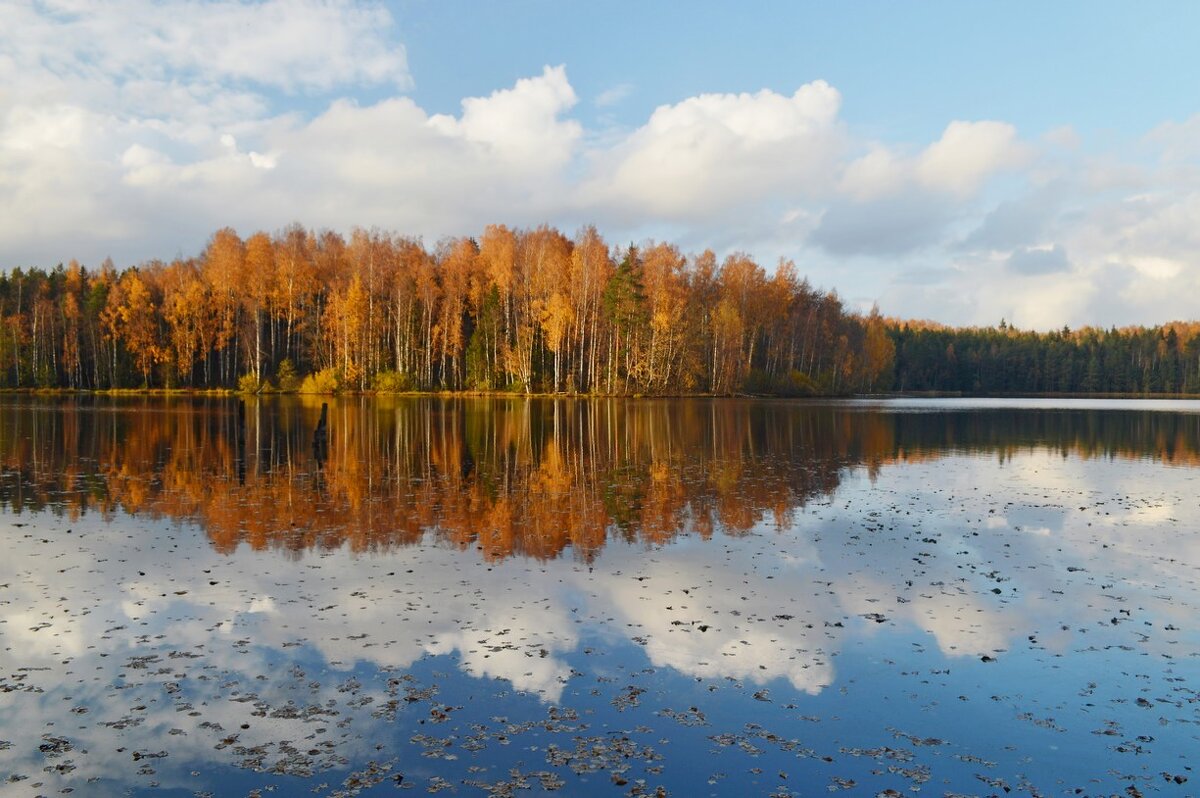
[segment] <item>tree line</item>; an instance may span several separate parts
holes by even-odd
[[[353,391],[464,390],[602,394],[729,393],[836,394],[888,389],[892,384],[893,340],[877,311],[865,316],[848,310],[836,293],[816,289],[786,260],[770,273],[747,255],[684,254],[669,242],[613,248],[590,226],[569,237],[554,228],[515,229],[490,224],[479,237],[446,238],[431,249],[417,239],[375,230],[354,230],[349,237],[294,225],[272,235],[258,231],[245,240],[229,227],[215,232],[197,257],[142,263],[119,271],[110,260],[91,270],[73,261],[50,270],[17,268],[0,276],[0,386],[12,388],[236,388],[246,391]]]
[[[429,249],[418,239],[375,230],[354,230],[349,237],[294,225],[272,235],[258,231],[244,240],[230,227],[215,232],[197,257],[145,262],[119,271],[110,260],[90,270],[74,261],[50,270],[17,268],[0,275],[0,388],[106,389],[143,387],[299,391],[496,391],[619,395],[672,393],[826,395],[889,391],[938,391],[971,394],[1042,393],[1200,394],[1200,323],[1039,332],[1009,326],[959,328],[852,313],[835,293],[815,288],[785,259],[770,272],[744,253],[720,260],[710,251],[687,256],[669,242],[614,248],[590,225],[570,237],[549,226],[521,230],[490,224],[479,237],[448,238]]]
[[[1003,321],[996,327],[952,328],[930,323],[891,321],[888,328],[895,345],[894,388],[900,391],[940,391],[983,395],[1065,393],[1200,394],[1200,322],[1178,322],[1151,327],[1061,329],[1049,332],[1021,331]]]

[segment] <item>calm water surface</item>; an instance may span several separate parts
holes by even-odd
[[[393,795],[407,790],[465,795],[1078,795],[1197,794],[1200,743],[1200,404],[1188,402],[929,402],[342,400],[330,404],[327,442],[313,442],[321,401],[2,398],[0,408],[0,793],[7,795]]]

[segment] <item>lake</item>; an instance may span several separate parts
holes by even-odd
[[[0,396],[0,792],[6,795],[393,795],[819,795],[1193,795],[1200,784],[1200,403],[1187,401],[939,400],[793,402],[768,400],[330,399],[325,439],[314,439],[322,400],[122,397],[47,398]]]

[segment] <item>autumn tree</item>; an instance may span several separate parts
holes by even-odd
[[[117,387],[132,384],[236,387],[244,371],[260,386],[287,361],[286,372],[300,375],[336,367],[349,387],[402,386],[428,390],[476,388],[552,392],[666,393],[683,390],[787,392],[841,392],[886,387],[893,355],[899,361],[908,350],[888,322],[847,311],[835,294],[814,290],[786,260],[770,274],[746,255],[734,254],[719,264],[711,251],[690,258],[670,243],[649,242],[615,254],[594,227],[582,227],[571,239],[546,224],[529,230],[490,225],[477,237],[449,237],[431,252],[418,240],[376,230],[316,233],[293,224],[272,234],[258,230],[244,239],[230,227],[215,231],[198,258],[144,263],[120,273],[110,261],[91,271],[76,263],[49,271],[16,269],[0,276],[0,364],[5,385],[21,386]],[[1029,373],[1054,386],[1131,384],[1152,392],[1200,382],[1195,330],[1172,326],[1152,334],[1064,331],[1042,341]],[[977,351],[959,339],[958,351],[972,354],[940,370],[983,387],[996,382]],[[896,369],[897,380],[913,379],[911,370]]]
[[[614,269],[607,245],[594,226],[588,226],[579,231],[572,246],[568,283],[575,320],[575,382],[580,390],[595,391],[597,387],[604,291]]]
[[[205,281],[212,289],[210,298],[217,323],[216,327],[215,346],[220,365],[219,372],[223,383],[232,384],[238,370],[237,359],[237,339],[241,285],[245,269],[246,249],[241,239],[232,228],[223,228],[214,234],[201,257],[201,269]]]
[[[478,266],[479,250],[475,242],[467,237],[444,242],[439,258],[442,290],[437,326],[439,331],[437,344],[440,354],[440,369],[443,376],[442,384],[450,388],[461,388],[463,384],[463,355],[466,343],[465,336],[465,323],[473,278]]]
[[[277,293],[274,289],[275,276],[275,254],[272,240],[266,233],[258,232],[247,239],[245,246],[245,258],[242,264],[239,295],[244,315],[248,323],[247,335],[244,335],[255,378],[263,379],[267,342],[264,338],[265,326],[270,314],[272,297]]]
[[[194,264],[177,262],[172,264],[163,297],[163,315],[169,330],[170,344],[175,365],[181,379],[187,384],[192,385],[197,361],[215,342],[216,327],[210,292]]]
[[[666,391],[677,377],[684,338],[687,283],[685,272],[686,260],[675,246],[667,244],[653,244],[643,252],[643,281],[646,298],[649,329],[649,339],[645,359],[645,389],[651,391]]]
[[[162,346],[156,318],[158,309],[147,284],[137,270],[128,270],[121,278],[119,291],[113,292],[111,298],[117,302],[114,312],[114,328],[133,357],[137,368],[141,374],[143,386],[150,386],[152,368],[164,355],[165,351]]]
[[[285,229],[276,237],[274,246],[276,275],[270,284],[270,303],[276,314],[276,322],[282,323],[282,353],[273,338],[272,353],[290,360],[299,356],[302,348],[299,342],[304,329],[305,313],[313,301],[319,286],[314,256],[315,240],[313,236],[297,224]]]

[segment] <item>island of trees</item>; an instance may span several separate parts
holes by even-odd
[[[672,393],[826,395],[896,391],[941,391],[980,394],[1068,392],[1200,393],[1200,325],[1179,323],[1153,328],[1028,332],[1008,327],[956,329],[850,312],[836,294],[815,288],[785,259],[769,271],[746,255],[685,254],[669,242],[614,248],[591,226],[570,237],[553,228],[518,229],[489,225],[480,236],[444,239],[430,250],[420,240],[374,230],[355,230],[348,238],[295,225],[273,234],[257,232],[244,240],[229,227],[216,232],[196,257],[144,263],[118,271],[110,261],[89,269],[73,261],[50,270],[14,268],[0,277],[0,387],[96,390],[144,387],[298,391],[497,391],[623,395]]]

